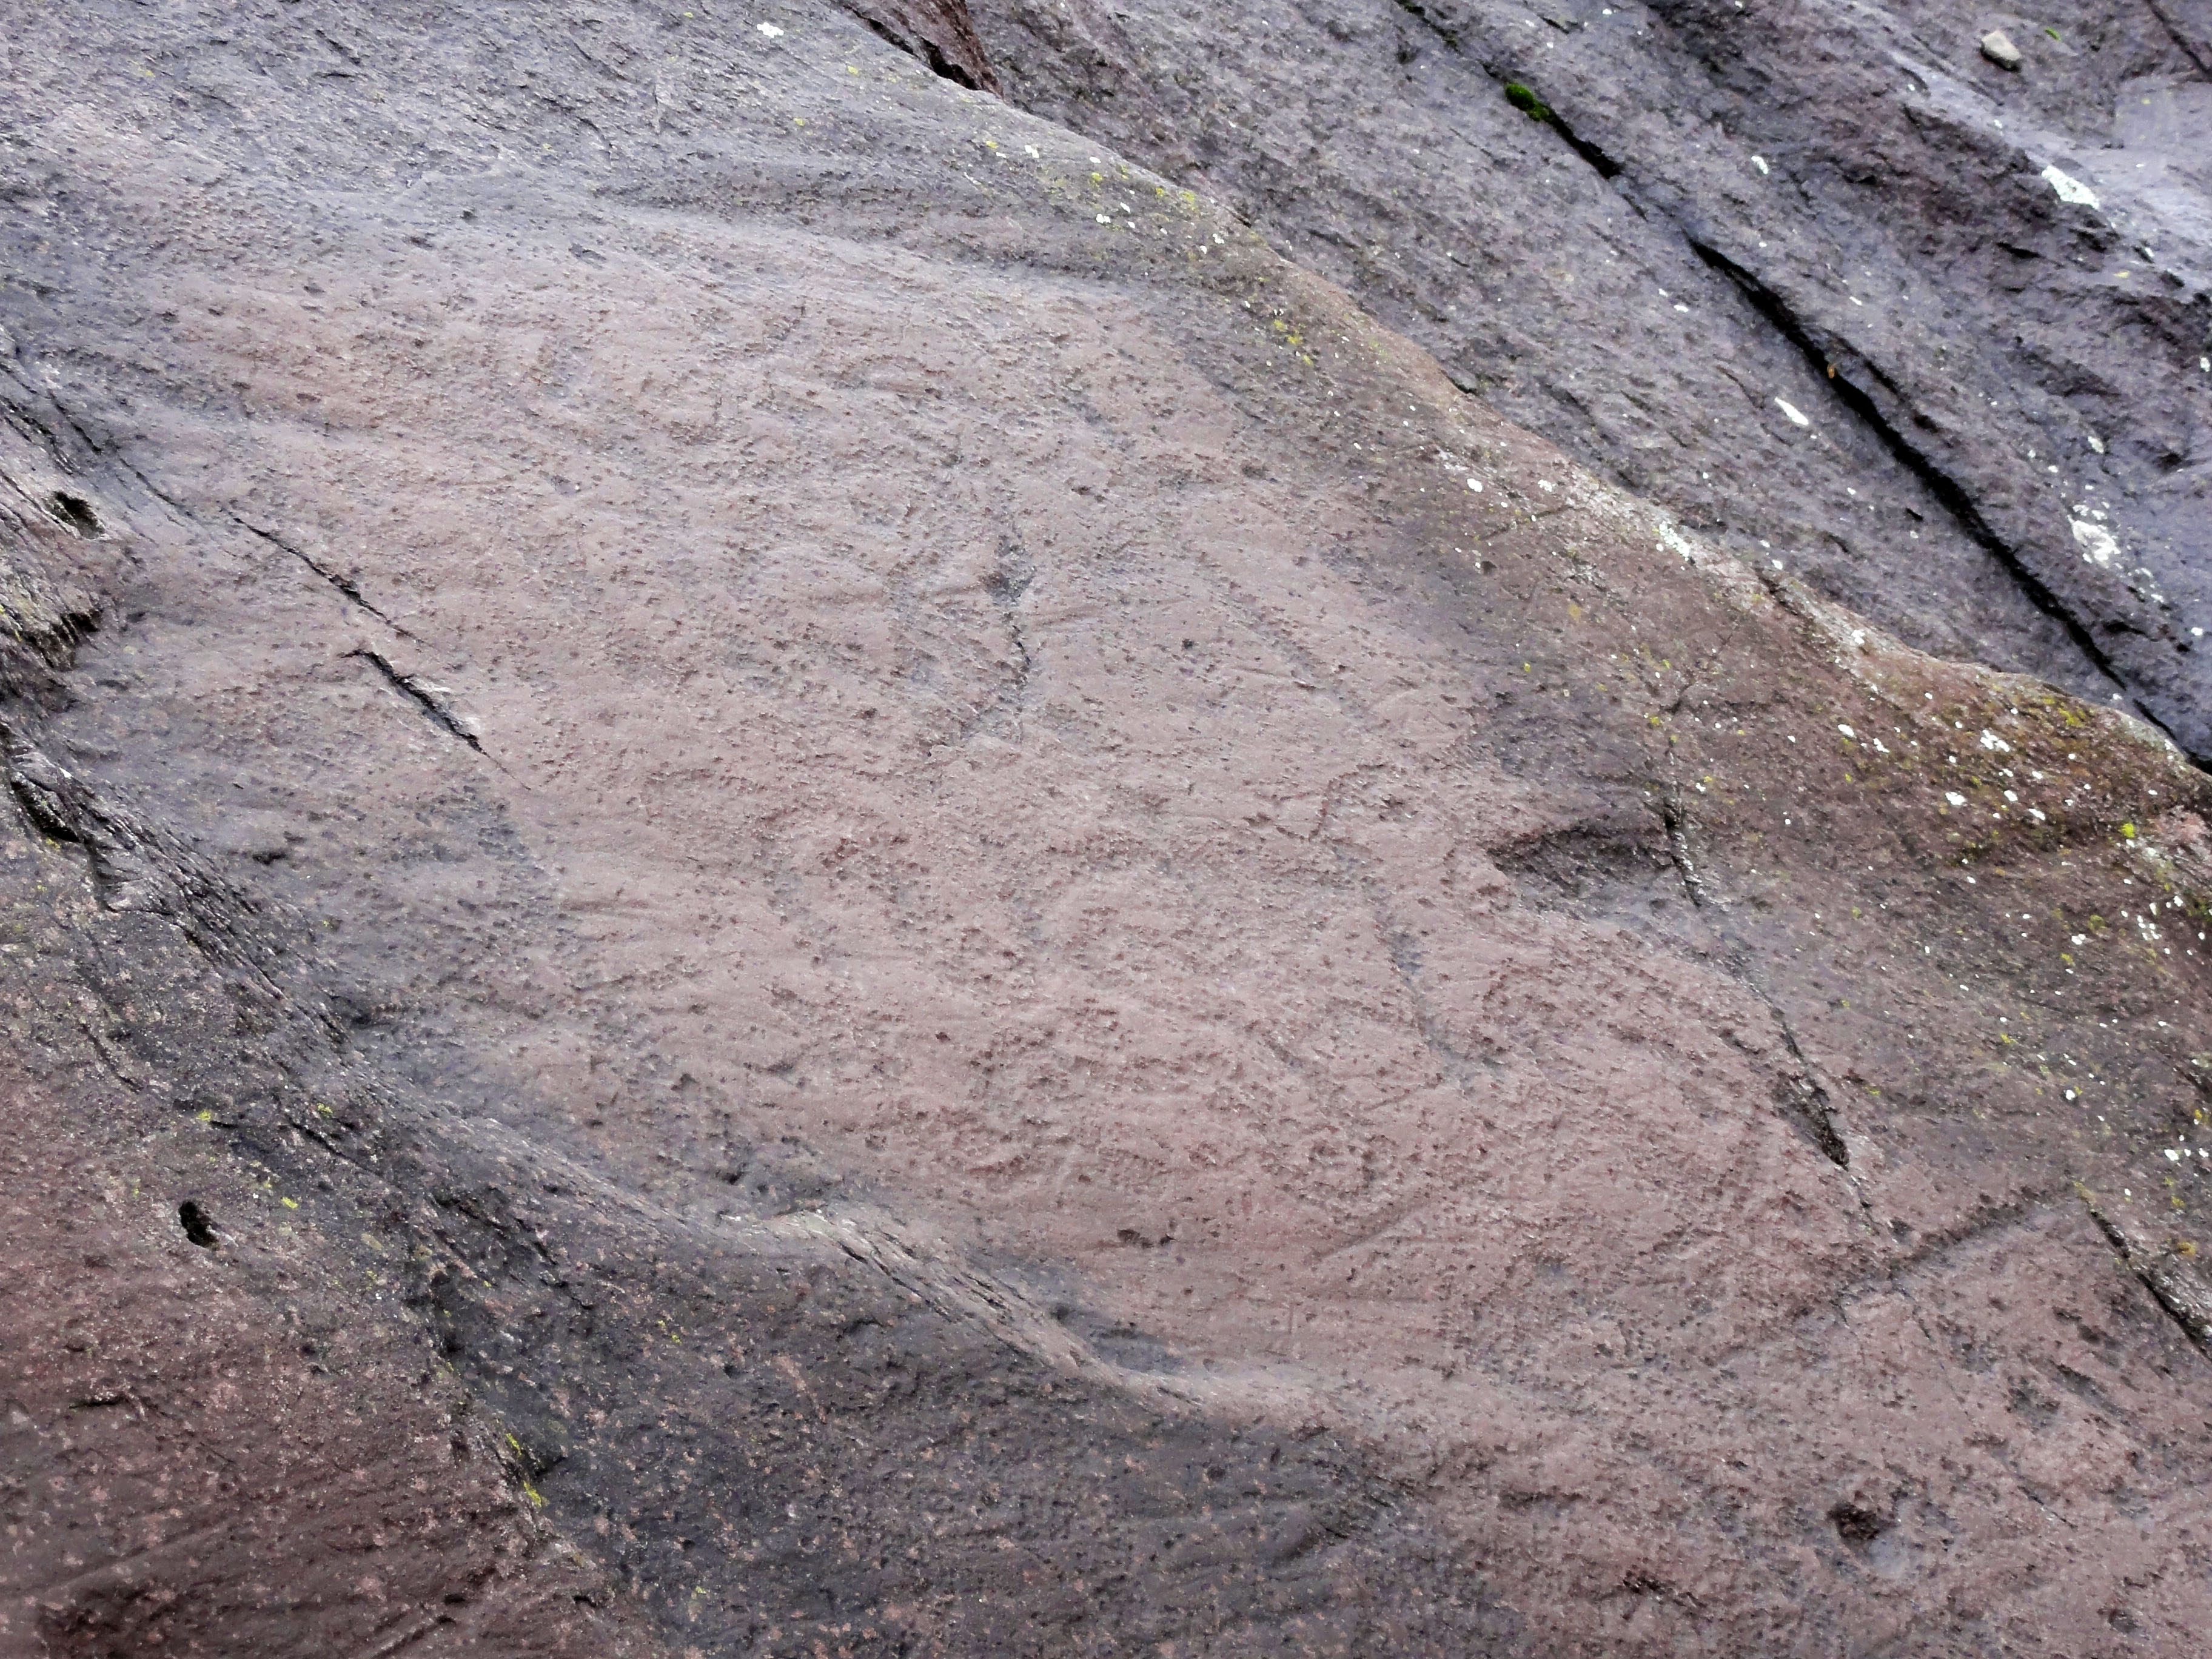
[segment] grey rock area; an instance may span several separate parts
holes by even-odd
[[[2016,667],[2148,714],[2200,758],[2212,754],[2212,9],[2196,0],[2068,4],[2030,21],[1951,4],[1323,0],[1212,7],[1162,0],[981,0],[977,20],[1010,95],[1227,199],[1291,256],[1340,282],[1502,410],[1753,559],[1781,565],[1928,650]],[[1978,46],[1997,18],[2025,45],[2021,73],[2003,71]],[[1534,118],[1505,98],[1516,82],[1547,112]]]

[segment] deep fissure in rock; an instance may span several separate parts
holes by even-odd
[[[454,711],[441,694],[441,689],[431,686],[418,676],[404,673],[383,655],[373,650],[361,649],[346,654],[368,660],[393,688],[416,705],[434,724],[480,753],[483,750],[480,740]]]
[[[1994,558],[2037,609],[2058,622],[2083,656],[2106,680],[2126,694],[2134,710],[2171,738],[2172,732],[2130,690],[2091,631],[2021,559],[2016,550],[1990,524],[1966,489],[1914,444],[1886,416],[1870,396],[1843,374],[1786,301],[1759,277],[1709,242],[1683,229],[1684,242],[1702,263],[1729,280],[1758,313],[1801,354],[1844,404],[1931,494],[1972,540]],[[1551,128],[1599,175],[1610,182],[1622,174],[1622,165],[1595,144],[1578,137],[1559,115],[1520,82],[1485,64],[1485,71],[1500,82],[1516,106]],[[1398,0],[1401,7],[1435,29],[1437,26],[1410,0]],[[1527,94],[1527,101],[1512,96],[1516,88]],[[2191,754],[2191,759],[2203,766],[2206,757]],[[1446,42],[1457,51],[1457,40],[1445,34]]]
[[[2014,548],[1990,525],[1967,491],[1891,422],[1868,393],[1843,374],[1785,301],[1753,273],[1705,241],[1685,233],[1686,242],[1700,260],[1735,284],[1749,303],[1816,368],[1838,398],[1929,491],[1969,538],[1996,560],[2031,602],[2063,626],[2070,640],[2102,677],[2125,693],[2127,687],[2088,629],[2021,560]],[[2164,724],[2130,692],[2130,701],[2139,714],[2165,732]]]

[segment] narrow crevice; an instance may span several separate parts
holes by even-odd
[[[316,558],[274,533],[224,507],[224,516],[268,544],[292,556],[353,604],[374,617],[400,637],[413,640],[416,637],[367,599],[351,577],[330,569]],[[149,494],[188,523],[198,523],[198,514],[158,486],[118,447],[101,445],[66,408],[49,398],[47,403],[61,422],[90,455],[114,462]],[[89,506],[74,496],[57,493],[50,510],[63,517],[76,534],[88,538],[106,533]],[[39,434],[58,462],[64,459],[59,433],[34,415],[17,399],[8,399],[9,411]]]
[[[1622,170],[1621,165],[1595,144],[1578,136],[1564,118],[1554,111],[1550,112],[1547,123],[1577,154],[1603,178],[1610,180],[1619,176]]]
[[[1587,164],[1609,181],[1623,171],[1621,164],[1595,144],[1577,134],[1567,121],[1543,102],[1512,73],[1497,64],[1472,58],[1462,49],[1459,33],[1431,15],[1419,0],[1395,0],[1399,8],[1437,37],[1454,54],[1477,62],[1486,75],[1497,82],[1516,108],[1553,130]]]
[[[890,46],[915,58],[939,77],[969,89],[997,94],[1003,93],[964,0],[922,0],[910,5],[896,0],[839,0],[843,10]]]
[[[1461,53],[1461,43],[1457,33],[1433,17],[1418,0],[1395,0],[1395,3],[1411,17],[1435,35],[1455,54]]]
[[[472,750],[483,753],[483,744],[463,717],[453,708],[446,690],[418,677],[403,672],[380,653],[363,648],[345,653],[370,662],[393,688],[416,705],[436,726],[466,744]]]
[[[234,514],[228,514],[236,524],[265,543],[292,556],[351,603],[375,617],[401,636],[411,640],[416,637],[366,599],[352,577],[331,569],[308,553],[274,533]]]
[[[134,911],[166,917],[191,946],[266,1001],[286,994],[270,974],[279,948],[255,924],[270,913],[120,804],[101,797],[82,779],[61,767],[19,730],[0,719],[0,761],[8,790],[31,830],[55,842],[76,847],[87,860],[87,872],[100,906],[111,911]]]
[[[1504,79],[1496,69],[1486,64],[1485,70],[1494,79],[1499,79],[1509,102],[1533,119],[1550,127],[1589,165],[1607,181],[1618,177],[1622,170],[1621,165],[1596,145],[1579,137],[1564,118],[1547,105],[1527,85],[1515,79]]]
[[[2142,1282],[2154,1298],[2199,1349],[2212,1356],[2212,1286],[2198,1267],[2171,1248],[2154,1252],[2140,1248],[2111,1217],[2085,1198],[2087,1211],[2124,1263]]]
[[[1706,890],[1688,850],[1689,817],[1678,796],[1670,791],[1660,806],[1670,862],[1693,909],[1711,918],[1725,951],[1729,974],[1759,997],[1774,1019],[1784,1046],[1797,1066],[1796,1076],[1784,1079],[1788,1092],[1785,1109],[1802,1127],[1820,1152],[1840,1169],[1850,1169],[1849,1148],[1838,1127],[1834,1105],[1799,1042],[1784,1010],[1762,981],[1753,964],[1751,951],[1724,923],[1725,906],[1715,902]]]
[[[1707,904],[1702,882],[1689,854],[1687,841],[1687,817],[1679,800],[1670,795],[1662,805],[1662,813],[1669,858],[1692,908],[1703,912]]]
[[[1800,1077],[1790,1080],[1797,1113],[1821,1152],[1838,1168],[1850,1169],[1849,1149],[1836,1125],[1836,1115],[1830,1097],[1815,1075],[1782,1007],[1755,978],[1745,976],[1772,1012],[1786,1048],[1800,1068]]]
[[[2207,52],[2192,42],[2171,14],[2165,0],[2145,0],[2146,7],[2157,20],[2177,46],[2207,79],[2212,79],[2212,59],[2208,59]]]
[[[982,90],[976,79],[965,67],[949,59],[935,44],[924,39],[905,40],[877,18],[863,15],[856,15],[863,26],[887,44],[920,60],[937,76],[973,90]]]
[[[1844,404],[1929,491],[1968,538],[1996,561],[2033,605],[2063,625],[2071,641],[2102,678],[2126,695],[2137,713],[2164,732],[2167,728],[2134,695],[2091,631],[2021,560],[2014,546],[1989,523],[1966,489],[1900,431],[1865,391],[1838,370],[1833,360],[1787,303],[1756,276],[1707,242],[1686,234],[1686,244],[1703,263],[1733,283],[1752,306],[1795,347]]]
[[[36,434],[55,461],[64,471],[75,473],[79,470],[71,464],[59,431],[34,415],[22,399],[10,396],[7,400],[8,411]],[[109,453],[66,409],[49,397],[44,400],[88,455],[105,457]],[[9,376],[27,393],[31,387],[18,374]]]
[[[2089,627],[2023,562],[2017,549],[1988,521],[1967,489],[1892,422],[1870,395],[1844,375],[1791,307],[1756,275],[1675,222],[1689,249],[1709,268],[1728,278],[1753,307],[1801,355],[1843,404],[1926,489],[1971,540],[1996,562],[2031,605],[2057,623],[2094,671],[2124,697],[2134,712],[2172,740],[2172,730],[2136,695]],[[1419,0],[1395,0],[1401,9],[1427,28],[1455,54],[1478,64],[1522,112],[1549,126],[1597,173],[1610,183],[1622,176],[1624,163],[1578,134],[1527,86],[1498,67],[1463,51],[1458,33],[1432,17]],[[1868,371],[1894,392],[1895,384],[1869,362]],[[2192,763],[2205,767],[2208,759],[2190,753]],[[1644,203],[1632,194],[1632,204],[1644,211]],[[2183,42],[2193,62],[2197,56]]]

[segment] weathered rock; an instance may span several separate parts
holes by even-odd
[[[2005,70],[2018,71],[2023,60],[2019,50],[2002,30],[1992,30],[1983,36],[1979,43],[1981,54],[1990,62]]]
[[[1964,6],[1753,5],[1704,0],[1528,9],[1505,0],[1337,0],[1230,6],[981,0],[975,15],[1011,95],[1231,204],[1290,256],[1338,281],[1504,412],[1750,558],[1771,558],[1923,648],[2028,671],[2103,702],[2118,693],[2201,757],[2212,757],[2212,685],[2196,630],[2212,622],[2212,91],[2180,8],[2099,3],[2060,18],[2065,76],[1961,76],[1988,24]],[[2070,524],[2104,527],[2120,551],[2105,563],[2084,557]],[[1525,84],[1551,117],[1533,124],[1507,101],[1505,84]],[[2087,207],[2053,185],[2054,167],[2098,198]],[[1801,428],[1779,415],[1778,396],[1810,417]]]
[[[2036,681],[1908,649],[1724,526],[1711,538],[1510,423],[1222,209],[1108,147],[924,70],[837,10],[244,4],[218,15],[96,3],[10,17],[5,474],[25,502],[64,489],[99,533],[17,514],[74,624],[6,708],[15,830],[0,841],[0,1057],[21,1082],[2,1170],[37,1290],[9,1304],[9,1636],[67,1652],[374,1650],[1555,1655],[2192,1651],[2209,1615],[2197,1215],[2204,1189],[2206,779],[2146,725]],[[1749,374],[1740,400],[1777,434],[1712,493],[1782,502],[1757,457],[1827,456],[1823,386]],[[1546,123],[1485,92],[1577,216],[1589,126],[1533,71]],[[1588,345],[1592,399],[1674,397],[1614,328]],[[1987,626],[2063,665],[2067,641],[1996,568]],[[1994,567],[1929,531],[1927,607]],[[1861,433],[1826,477],[1902,464]],[[2156,400],[2099,426],[2124,463]]]
[[[996,93],[1000,89],[964,0],[840,0],[846,9],[884,40],[924,62],[941,76],[972,88]]]

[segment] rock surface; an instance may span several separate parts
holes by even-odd
[[[976,15],[1011,95],[1230,204],[1297,261],[1339,282],[1497,408],[1749,559],[1784,558],[1790,570],[1923,648],[2023,670],[2147,714],[2199,757],[2212,756],[2212,685],[2196,630],[2212,625],[2212,88],[2203,5],[2075,5],[2016,31],[2036,52],[2036,71],[2012,76],[1978,54],[1988,15],[1953,5],[1477,0],[1279,0],[1258,6],[982,0]],[[1517,84],[1545,113],[1534,120],[1505,96]]]
[[[2207,781],[2127,700],[2200,749],[2187,635],[2202,283],[2145,297],[2068,262],[2101,234],[1957,118],[1759,94],[1815,18],[1540,19],[1535,120],[1498,92],[1473,15],[980,12],[977,33],[1019,111],[831,6],[88,4],[8,15],[0,606],[10,829],[0,841],[0,1052],[14,1108],[0,1162],[19,1267],[7,1301],[6,1651],[1018,1654],[2194,1654],[2212,1607],[2205,1335]],[[1839,147],[1884,131],[1898,204],[1961,155],[2059,278],[1969,283],[1971,222],[1818,206],[1877,199]],[[2037,527],[2061,507],[2025,457],[2081,398],[2105,445],[2089,526],[2155,571],[2166,610]],[[1954,263],[1846,333],[1820,261],[1910,234]],[[1749,44],[1705,58],[1729,143],[1645,96],[1711,29]],[[2031,148],[2080,188],[2187,229],[2186,152],[2154,190]],[[1989,321],[2004,293],[2018,326],[1997,357],[1930,368],[1936,312]],[[1692,246],[1700,182],[1750,141],[1766,166]],[[2133,52],[2188,110],[2180,34]],[[1450,137],[1450,188],[1391,157]],[[1325,105],[1358,167],[1310,159]]]

